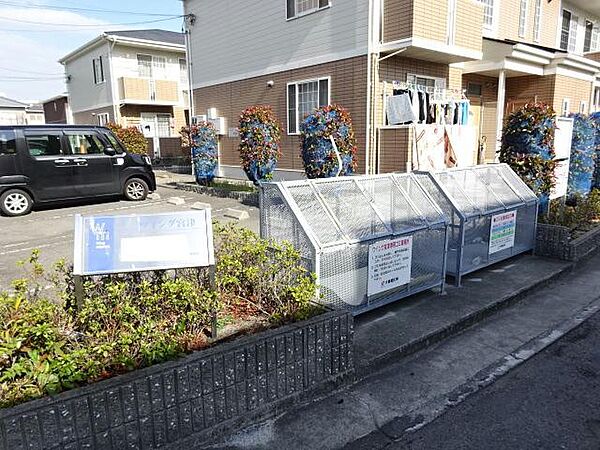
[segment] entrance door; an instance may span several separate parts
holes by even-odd
[[[142,131],[145,137],[153,140],[153,149],[154,157],[156,158],[160,157],[160,141],[157,126],[157,119],[156,114],[152,113],[141,113],[141,122]]]
[[[70,130],[65,131],[66,140],[69,146],[69,153],[73,155],[74,167],[74,174],[77,193],[83,197],[89,197],[105,195],[114,195],[120,193],[119,172],[119,166],[115,165],[116,158],[109,156],[104,153],[105,145],[97,133],[91,130]]]
[[[74,198],[78,197],[76,186],[74,169],[75,163],[65,147],[62,131],[38,129],[34,131],[24,131],[24,135],[26,147],[26,156],[22,159],[24,174],[29,178],[36,197],[42,201]]]

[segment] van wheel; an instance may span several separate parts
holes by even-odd
[[[33,206],[33,201],[31,197],[27,192],[17,189],[12,189],[3,193],[0,197],[0,209],[4,215],[14,217],[29,214]]]
[[[132,201],[142,201],[146,199],[148,195],[149,189],[147,183],[143,180],[139,178],[131,178],[125,183],[124,190],[124,195],[127,200]]]

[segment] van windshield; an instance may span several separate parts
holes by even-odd
[[[15,134],[13,130],[0,130],[0,155],[12,155],[16,154],[16,141]]]

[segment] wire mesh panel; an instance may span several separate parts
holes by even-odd
[[[416,176],[418,181],[440,205],[449,218],[450,222],[447,268],[447,273],[455,277],[456,285],[460,284],[461,276],[520,253],[533,250],[535,243],[535,234],[537,218],[537,198],[514,172],[506,164],[494,164],[430,173],[421,173]]]
[[[263,184],[261,191],[261,233],[263,237],[291,241],[294,245],[311,247],[310,251],[302,249],[302,254],[313,254],[312,266],[317,275],[322,303],[337,308],[349,308],[356,314],[424,290],[444,286],[448,220],[433,198],[427,193],[412,174],[390,175],[346,177],[333,179],[272,183]]]

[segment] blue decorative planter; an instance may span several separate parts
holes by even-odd
[[[192,147],[191,151],[195,177],[198,184],[207,185],[212,182],[215,177],[218,164],[218,147],[217,136],[215,131],[211,124],[205,123],[200,123],[197,127],[193,127],[191,131],[191,137]]]
[[[593,179],[593,183],[592,188],[596,189],[600,189],[600,112],[596,112],[590,116],[591,119],[595,127],[595,146],[596,158],[595,169]]]
[[[575,114],[571,116],[574,120],[570,167],[569,171],[568,196],[581,195],[585,196],[591,191],[595,166],[596,157],[595,142],[595,128],[592,120],[585,116],[580,114]]]
[[[244,169],[245,172],[249,180],[253,182],[256,186],[262,181],[273,179],[272,178],[272,174],[276,168],[277,164],[277,160],[272,159],[265,162],[257,161],[250,161],[248,165]]]

